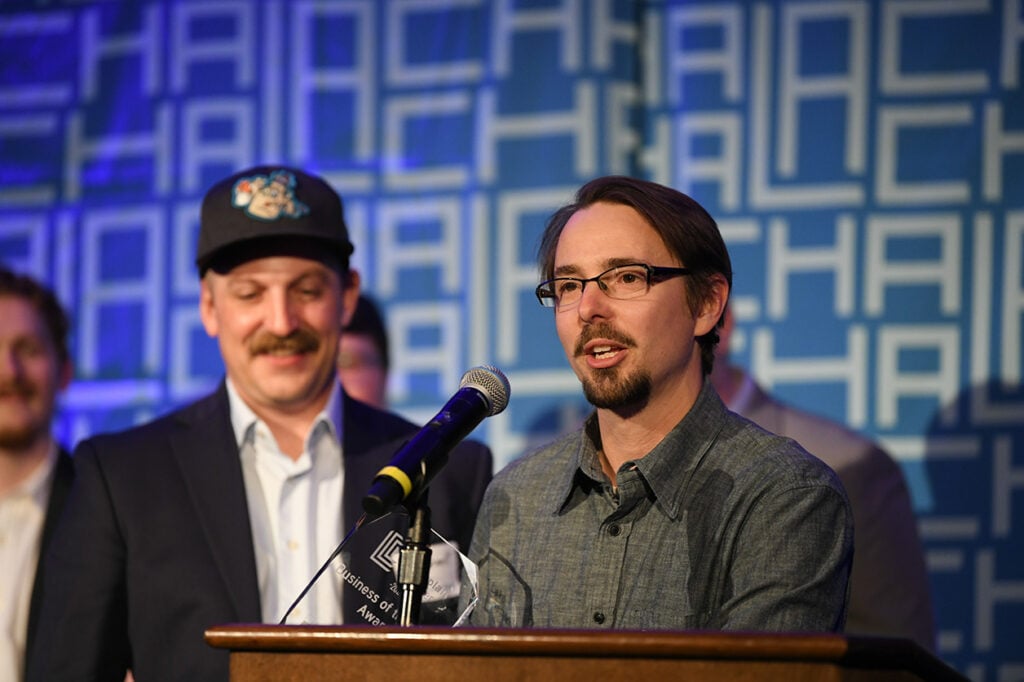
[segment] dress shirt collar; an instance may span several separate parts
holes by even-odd
[[[691,409],[657,446],[644,456],[632,462],[654,494],[658,504],[669,517],[674,519],[678,517],[686,482],[701,459],[715,441],[724,423],[726,408],[709,380],[705,380],[704,385]],[[595,484],[608,484],[600,466],[598,448],[597,416],[594,412],[587,419],[583,427],[577,434],[577,445],[568,460],[568,466],[563,478],[565,484],[555,501],[551,513],[558,514],[565,510],[575,493],[586,494]]]
[[[262,422],[259,418],[245,402],[238,393],[229,378],[225,381],[229,401],[231,422],[237,444],[240,450],[247,440],[254,437],[257,424]],[[323,422],[339,445],[342,441],[342,396],[339,384],[336,380],[333,384],[328,400],[323,409],[314,419],[305,437],[304,449],[309,451],[311,439],[317,431],[317,426]]]
[[[51,441],[46,457],[28,477],[22,481],[1,498],[3,500],[19,498],[30,498],[37,508],[45,510],[49,499],[52,481],[58,456],[58,448],[56,442]]]

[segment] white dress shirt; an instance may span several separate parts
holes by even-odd
[[[263,622],[277,623],[342,539],[342,507],[343,471],[341,447],[341,392],[336,382],[324,410],[316,417],[306,436],[302,453],[296,461],[283,453],[269,429],[242,400],[229,380],[227,384],[232,424],[239,447],[254,545]],[[342,620],[340,579],[334,571],[326,571],[289,616],[288,623],[340,624]]]
[[[57,456],[57,445],[53,445],[45,460],[26,480],[0,498],[0,629],[0,680],[18,681],[22,679],[30,600],[40,553],[42,530],[51,491]]]

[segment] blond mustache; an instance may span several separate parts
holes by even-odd
[[[320,339],[314,334],[306,330],[297,330],[287,336],[282,337],[271,334],[264,334],[254,339],[250,344],[249,350],[252,355],[271,354],[280,352],[291,353],[304,353],[317,351],[320,345]]]

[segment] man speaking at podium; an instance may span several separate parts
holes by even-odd
[[[480,567],[480,602],[471,619],[475,625],[593,628],[788,631],[840,631],[843,625],[852,552],[851,515],[845,494],[833,472],[791,440],[775,436],[727,410],[707,378],[732,282],[730,259],[714,220],[692,199],[670,188],[631,178],[600,178],[581,187],[574,202],[553,214],[542,237],[539,258],[543,281],[536,291],[541,303],[552,308],[557,333],[587,398],[597,408],[582,428],[515,462],[496,475],[485,496],[469,555]]]
[[[138,680],[227,680],[228,652],[207,646],[203,632],[213,625],[236,622],[278,622],[360,515],[362,498],[377,472],[418,428],[397,416],[347,397],[338,382],[336,370],[339,336],[359,297],[359,273],[349,268],[350,245],[340,197],[322,179],[292,168],[256,167],[227,178],[210,189],[203,200],[196,260],[201,279],[199,309],[205,331],[217,339],[227,376],[213,394],[147,425],[86,440],[75,450],[76,482],[45,562],[47,581],[37,640],[29,659],[28,680],[122,680],[130,668]],[[451,452],[451,463],[431,484],[432,525],[444,537],[467,547],[476,511],[491,473],[491,453],[480,444],[466,443]],[[345,570],[328,571],[286,621],[325,624],[369,621],[358,610],[368,607],[347,586],[357,581],[365,596],[386,592],[394,576],[371,564],[364,552],[345,554]],[[405,530],[399,514],[372,525]]]

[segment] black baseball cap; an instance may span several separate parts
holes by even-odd
[[[248,260],[271,255],[296,255],[320,260],[341,271],[347,270],[349,257],[354,249],[349,239],[340,196],[323,179],[300,170],[284,166],[258,166],[237,173],[213,185],[202,201],[196,263],[201,277],[209,268],[222,273]]]

